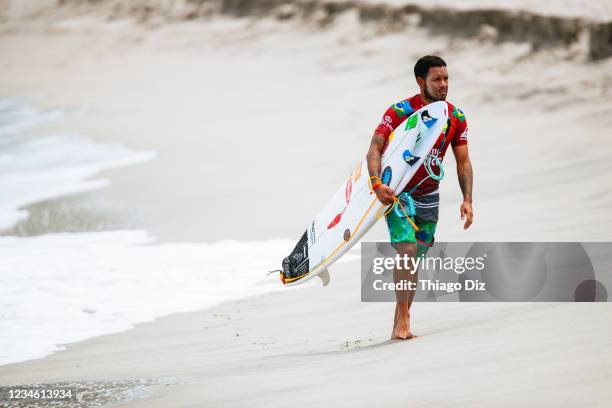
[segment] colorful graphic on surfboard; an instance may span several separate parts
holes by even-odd
[[[320,211],[309,225],[292,252],[282,261],[281,281],[288,286],[298,284],[317,276],[323,280],[324,285],[329,282],[329,274],[327,268],[354,246],[381,216],[388,207],[380,203],[369,187],[367,161],[364,159]],[[382,181],[397,193],[401,192],[420,167],[436,142],[446,129],[448,117],[448,104],[444,102],[435,102],[424,107],[414,113],[392,133],[382,156]]]

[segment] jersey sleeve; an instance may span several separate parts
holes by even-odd
[[[375,131],[377,133],[381,134],[387,138],[388,138],[395,129],[414,111],[409,102],[405,100],[392,105],[387,109]]]
[[[458,108],[454,108],[454,110],[452,114],[456,119],[459,122],[457,128],[456,133],[451,142],[451,146],[457,146],[466,145],[468,142],[468,125],[467,120],[464,113]]]

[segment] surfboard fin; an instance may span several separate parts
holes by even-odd
[[[328,285],[330,281],[330,277],[329,273],[327,269],[325,269],[325,270],[316,276],[319,278],[320,278],[324,287]]]

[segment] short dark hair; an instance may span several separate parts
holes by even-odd
[[[430,67],[445,67],[446,63],[443,59],[437,56],[431,55],[427,55],[420,58],[416,63],[414,67],[414,73],[416,78],[420,77],[424,79],[427,77],[428,72]]]

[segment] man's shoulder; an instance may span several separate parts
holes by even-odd
[[[391,109],[401,118],[407,117],[420,108],[415,98],[419,94],[403,99],[391,105],[390,109]]]
[[[455,105],[447,101],[449,109],[450,121],[455,125],[451,127],[452,146],[458,146],[463,145],[467,143],[467,120],[464,112]]]
[[[451,118],[452,119],[454,119],[460,123],[462,123],[466,121],[466,117],[464,112],[458,107],[452,103],[448,101],[446,101],[449,106],[449,110]]]

